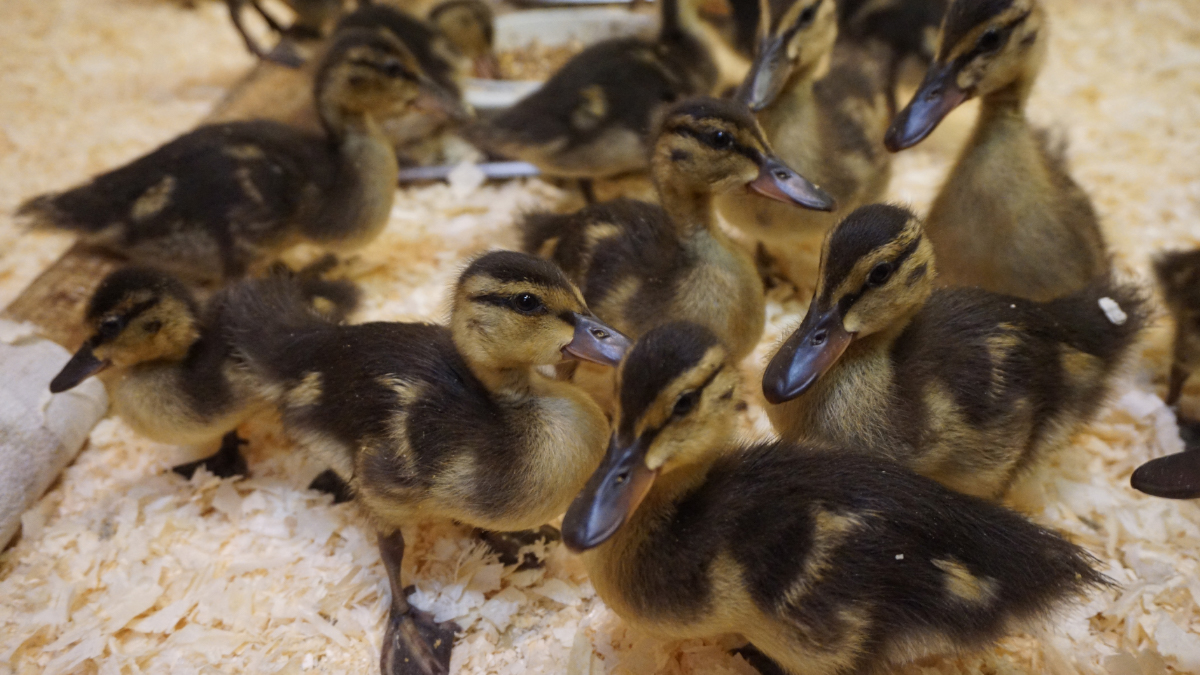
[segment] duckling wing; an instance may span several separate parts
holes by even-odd
[[[158,265],[168,264],[186,274],[203,277],[223,268],[242,267],[258,248],[281,238],[313,189],[321,189],[333,182],[333,156],[322,141],[277,123],[258,121],[203,126],[120,168],[101,175],[86,184],[60,194],[40,197],[22,207],[23,213],[35,212],[53,226],[79,231],[87,241]]]
[[[849,453],[765,444],[730,454],[715,463],[704,484],[684,497],[649,545],[640,548],[641,562],[629,575],[651,611],[679,620],[710,612],[742,618],[736,629],[791,672],[871,672],[886,662],[908,660],[930,654],[978,647],[1106,582],[1086,552],[1057,535],[1000,506],[954,492],[897,465]]]
[[[946,484],[978,495],[993,495],[1004,489],[1022,469],[1030,465],[1039,455],[1060,445],[1077,425],[1091,418],[1110,389],[1111,379],[1146,323],[1145,303],[1136,289],[1100,278],[1081,291],[1045,304],[975,289],[938,290],[897,341],[891,352],[897,418],[908,422],[895,428],[917,452],[908,465]],[[1122,323],[1113,322],[1100,298],[1107,298],[1125,314]]]

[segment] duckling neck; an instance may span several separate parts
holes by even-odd
[[[344,250],[354,250],[372,240],[386,225],[396,189],[399,168],[394,149],[376,121],[368,114],[337,113],[324,115],[330,140],[335,146],[339,158],[335,179],[321,203],[316,216],[305,232],[312,239],[328,247]]]
[[[470,362],[469,367],[472,372],[484,385],[487,389],[495,394],[515,396],[528,396],[534,394],[533,375],[529,367],[492,367]]]
[[[1029,78],[1020,78],[1007,86],[982,97],[978,126],[983,126],[999,118],[1024,117],[1024,108],[1032,89],[1033,81]]]
[[[678,179],[671,174],[656,180],[662,207],[668,215],[670,221],[677,233],[682,237],[688,237],[699,232],[717,232],[713,212],[713,194],[706,188],[698,188]]]

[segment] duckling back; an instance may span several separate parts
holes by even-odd
[[[640,546],[622,564],[620,597],[636,615],[635,626],[681,638],[737,631],[788,672],[799,674],[867,673],[926,656],[981,648],[1009,632],[1028,627],[1108,581],[1094,568],[1095,560],[1074,544],[1008,510],[949,490],[888,462],[816,448],[769,444],[734,451],[718,460],[701,486],[685,495],[660,521],[648,526]],[[607,601],[609,587],[601,581],[595,585]]]

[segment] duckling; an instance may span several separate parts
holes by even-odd
[[[275,50],[267,51],[249,34],[243,22],[243,14],[247,5],[253,8],[272,31],[288,38],[307,40],[316,40],[326,35],[343,8],[343,0],[283,0],[296,14],[292,24],[286,28],[261,6],[259,0],[226,0],[231,19],[250,52],[258,58],[290,67],[299,67],[304,61],[293,47],[283,41]]]
[[[752,257],[723,234],[714,217],[712,200],[718,193],[743,192],[813,209],[831,209],[832,199],[775,157],[754,117],[738,102],[713,99],[695,99],[674,105],[667,112],[651,156],[651,172],[662,206],[625,198],[594,205],[569,215],[531,215],[523,224],[525,249],[552,258],[581,288],[588,303],[602,319],[633,338],[654,326],[677,318],[706,324],[726,342],[737,359],[746,356],[757,344],[764,326],[764,289]]]
[[[939,256],[942,283],[983,289],[1036,300],[1047,300],[1080,290],[1109,270],[1106,246],[1090,198],[1070,176],[1062,148],[1052,148],[1046,133],[1031,128],[1023,109],[1043,60],[1048,37],[1044,11],[1037,0],[955,0],[948,10],[940,35],[940,50],[914,97],[891,125],[884,143],[894,152],[910,147],[924,139],[950,111],[973,96],[982,98],[977,125],[930,209],[927,234]]]
[[[689,96],[710,94],[717,83],[717,69],[705,46],[693,0],[662,0],[662,23],[657,42],[634,37],[606,40],[590,46],[567,63],[538,90],[489,121],[467,129],[467,138],[485,149],[507,157],[531,162],[548,175],[585,179],[600,178],[645,169],[656,123],[666,106]]]
[[[436,6],[431,12],[443,19],[441,24],[426,21],[394,7],[386,5],[366,5],[347,15],[338,23],[337,32],[353,29],[364,29],[388,32],[412,51],[423,71],[436,86],[432,94],[421,97],[423,105],[412,106],[381,118],[381,126],[404,164],[424,164],[436,162],[443,142],[442,134],[469,120],[470,112],[462,99],[461,85],[471,75],[472,59],[480,54],[461,52],[458,47],[459,42],[470,43],[472,33],[490,34],[493,28],[490,9],[478,0],[451,0]],[[490,42],[483,53],[491,54]],[[442,33],[443,23],[451,33]]]
[[[66,192],[42,195],[25,202],[17,212],[40,225],[79,232],[82,243],[114,251],[135,261],[163,266],[180,275],[201,281],[242,276],[251,264],[302,239],[334,250],[350,250],[369,243],[387,224],[399,169],[392,147],[376,121],[376,116],[416,104],[421,89],[440,89],[424,76],[410,50],[390,36],[364,31],[344,31],[332,45],[317,76],[314,97],[326,132],[324,136],[309,135],[280,123],[260,120],[207,125],[181,136],[145,156]]]
[[[838,33],[837,8],[832,0],[795,0],[773,26],[764,23],[757,57],[739,95],[755,113],[782,160],[826,190],[836,200],[838,209],[835,213],[801,212],[780,204],[763,201],[735,191],[717,198],[717,209],[728,222],[764,244],[765,251],[777,260],[778,272],[801,288],[811,288],[822,236],[846,214],[861,205],[881,199],[891,177],[890,157],[881,143],[889,121],[886,79],[881,59],[871,55],[879,47],[840,42],[834,49]]]
[[[1166,404],[1175,408],[1178,421],[1187,449],[1183,452],[1151,460],[1137,469],[1131,477],[1131,486],[1153,496],[1186,499],[1200,498],[1200,430],[1200,421],[1184,417],[1178,407],[1185,383],[1200,366],[1200,250],[1170,252],[1159,256],[1154,262],[1154,269],[1167,306],[1175,321],[1172,364],[1170,371]]]
[[[440,624],[408,605],[399,574],[405,544],[399,527],[420,517],[440,517],[491,530],[514,531],[540,526],[561,513],[600,461],[607,433],[607,418],[586,394],[569,384],[542,377],[534,368],[576,358],[612,365],[622,356],[629,340],[593,317],[579,292],[553,263],[520,253],[501,251],[485,254],[468,265],[455,286],[450,326],[392,323],[333,326],[313,318],[293,288],[265,281],[230,300],[235,347],[262,390],[279,405],[286,430],[305,447],[320,456],[344,479],[378,526],[381,553],[392,584],[392,606],[380,664],[384,673],[446,673],[454,624]]]
[[[848,40],[861,44],[878,40],[890,48],[886,65],[890,114],[895,114],[895,95],[899,82],[900,70],[906,60],[916,59],[926,66],[935,58],[938,31],[947,9],[949,0],[838,0],[839,28]]]
[[[1138,289],[1101,278],[1074,294],[1042,303],[976,289],[934,289],[935,253],[919,219],[904,208],[881,204],[858,208],[831,232],[823,250],[818,287],[804,320],[773,356],[761,381],[772,424],[785,440],[813,438],[885,457],[961,492],[983,497],[999,497],[1025,467],[1059,447],[1095,413],[1109,391],[1112,377],[1146,324],[1148,312]]]
[[[499,67],[494,50],[494,13],[490,5],[482,0],[448,0],[435,6],[428,14],[428,19],[451,44],[458,53],[469,59],[472,66],[471,73],[478,77],[492,79],[499,78]]]
[[[1094,568],[1095,560],[1078,546],[1003,507],[951,491],[892,462],[853,452],[839,452],[817,445],[772,442],[738,446],[729,439],[736,424],[737,367],[713,333],[698,325],[675,323],[654,328],[635,343],[620,368],[620,412],[603,463],[568,510],[562,526],[563,540],[583,561],[599,597],[638,633],[683,640],[738,633],[787,673],[813,675],[883,672],[888,664],[983,647],[1011,630],[1038,620],[1107,580]]]
[[[227,324],[225,292],[217,293],[202,310],[187,287],[173,276],[147,267],[124,267],[105,277],[87,305],[86,320],[95,330],[50,383],[51,393],[68,391],[95,374],[105,383],[115,413],[138,433],[158,442],[186,445],[206,446],[221,438],[220,450],[210,457],[174,468],[187,478],[201,465],[222,478],[246,473],[246,463],[239,450],[237,426],[263,406],[231,358],[230,346],[223,333]],[[279,283],[293,285],[306,301],[327,308],[326,321],[340,321],[357,303],[357,290],[346,282],[324,281],[303,270],[299,278],[280,278]]]

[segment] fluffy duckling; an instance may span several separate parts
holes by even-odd
[[[877,47],[835,42],[838,34],[837,9],[833,0],[795,0],[772,25],[764,24],[758,54],[739,95],[756,114],[770,142],[784,162],[825,189],[837,202],[837,213],[801,212],[784,205],[757,199],[735,191],[717,198],[717,210],[733,225],[765,244],[766,251],[777,259],[779,273],[803,288],[811,288],[822,235],[846,214],[861,205],[879,200],[886,190],[891,174],[890,156],[881,143],[889,121],[886,80],[882,60],[871,54]]]
[[[860,44],[876,41],[881,42],[889,48],[887,63],[889,108],[895,111],[895,94],[899,81],[900,69],[906,60],[916,59],[927,65],[934,59],[936,52],[937,34],[949,4],[947,0],[838,0],[839,27],[846,38]]]
[[[693,0],[662,0],[662,26],[657,42],[636,38],[613,39],[594,44],[570,60],[537,91],[484,124],[469,130],[469,139],[494,153],[534,164],[545,173],[556,176],[592,179],[645,169],[656,123],[666,106],[689,96],[712,94],[718,71],[705,46]]]
[[[471,262],[457,282],[449,327],[381,322],[336,327],[312,317],[292,288],[263,283],[231,299],[235,346],[266,394],[280,406],[285,427],[303,446],[318,454],[344,479],[378,524],[381,553],[392,583],[392,607],[382,654],[383,673],[446,673],[455,626],[438,623],[408,605],[399,575],[404,546],[400,526],[423,517],[442,517],[490,530],[517,531],[542,525],[562,512],[600,461],[608,428],[605,416],[587,395],[571,385],[542,377],[534,368],[576,358],[612,365],[622,356],[629,341],[593,317],[579,292],[552,263],[516,252],[491,252]]]
[[[472,65],[471,73],[476,76],[489,79],[499,77],[499,67],[494,50],[494,13],[490,5],[482,0],[447,0],[434,7],[428,14],[428,19],[459,53],[467,58]]]
[[[740,103],[712,99],[695,99],[675,105],[668,111],[652,153],[651,172],[662,206],[626,199],[596,204],[570,215],[532,215],[523,223],[525,249],[553,258],[582,289],[589,305],[603,320],[635,338],[653,326],[672,320],[691,320],[710,326],[740,359],[750,352],[758,342],[764,325],[764,299],[762,283],[752,257],[723,234],[715,219],[711,201],[717,193],[754,193],[761,201],[763,197],[813,209],[831,209],[831,198],[775,157],[754,118]]]
[[[343,10],[343,0],[283,0],[296,14],[292,24],[286,28],[261,6],[259,0],[226,0],[232,22],[244,41],[248,50],[260,59],[272,61],[290,67],[299,67],[304,61],[291,47],[283,44],[271,51],[264,49],[248,32],[243,22],[243,15],[247,5],[255,10],[271,30],[286,37],[307,40],[316,40],[326,35]]]
[[[1070,176],[1062,148],[1051,148],[1046,133],[1033,129],[1025,117],[1024,106],[1044,58],[1048,37],[1044,11],[1037,0],[955,0],[948,10],[940,35],[940,50],[913,99],[894,121],[884,141],[892,152],[908,148],[923,140],[951,110],[972,97],[981,97],[981,110],[974,130],[928,215],[927,234],[938,254],[943,284],[969,286],[1036,300],[1047,300],[1079,290],[1109,270],[1105,243],[1089,197]]]
[[[358,28],[388,32],[410,49],[424,72],[438,88],[421,99],[429,104],[407,107],[381,119],[381,125],[404,164],[425,164],[435,162],[442,148],[442,133],[467,121],[470,117],[470,112],[462,99],[462,84],[471,74],[473,53],[469,55],[458,48],[458,42],[472,42],[472,33],[492,33],[492,19],[489,8],[478,0],[451,0],[435,7],[432,12],[443,19],[440,23],[424,20],[389,5],[367,5],[344,17],[338,24],[337,32]],[[491,54],[489,42],[484,53]],[[443,25],[452,33],[442,33]],[[471,25],[469,21],[486,22]]]
[[[1189,449],[1184,452],[1152,460],[1137,469],[1131,477],[1131,485],[1142,492],[1161,497],[1187,499],[1200,498],[1200,451],[1196,450],[1200,442],[1200,422],[1182,416],[1178,407],[1185,383],[1200,366],[1200,250],[1169,252],[1155,259],[1154,269],[1167,306],[1175,322],[1172,363],[1170,371],[1168,390],[1165,401],[1170,406],[1175,407],[1182,435]]]
[[[369,243],[386,225],[396,187],[398,165],[391,144],[376,122],[376,116],[417,104],[421,90],[434,89],[408,49],[390,36],[366,31],[343,31],[331,47],[317,75],[314,96],[326,135],[311,135],[276,122],[260,120],[208,125],[183,135],[147,155],[66,192],[39,196],[23,204],[18,211],[38,224],[79,232],[82,242],[116,252],[136,261],[166,267],[176,274],[199,280],[240,277],[252,263],[303,239],[334,250],[350,250]]]
[[[1082,548],[1004,508],[951,491],[896,464],[857,453],[834,452],[819,446],[771,442],[739,447],[729,439],[735,426],[737,367],[712,333],[695,324],[668,324],[639,338],[620,368],[620,412],[604,461],[567,512],[562,528],[564,543],[582,556],[598,595],[637,632],[684,640],[737,632],[787,673],[814,675],[881,672],[889,664],[983,647],[1004,634],[1035,621],[1106,581]]]
[[[771,359],[762,382],[771,421],[784,440],[812,438],[886,457],[960,492],[989,498],[1001,495],[1023,468],[1065,443],[1076,429],[1091,418],[1109,391],[1112,377],[1146,323],[1147,312],[1138,290],[1101,278],[1073,295],[1042,303],[975,289],[934,289],[935,252],[917,217],[899,206],[873,205],[858,209],[834,229],[824,247],[817,291],[802,323]]]
[[[175,468],[188,478],[200,465],[222,477],[246,473],[246,464],[240,452],[236,427],[261,407],[261,403],[231,357],[231,348],[223,333],[227,326],[226,293],[217,293],[202,310],[187,288],[173,276],[150,268],[126,267],[113,272],[102,281],[89,302],[85,319],[95,330],[49,385],[52,393],[66,392],[94,374],[100,377],[106,386],[114,412],[139,434],[162,443],[204,446],[222,439],[219,452],[210,457]],[[357,304],[357,290],[345,282],[325,282],[304,271],[298,279],[280,277],[278,283],[291,285],[305,301],[326,307],[325,321],[339,321]]]

